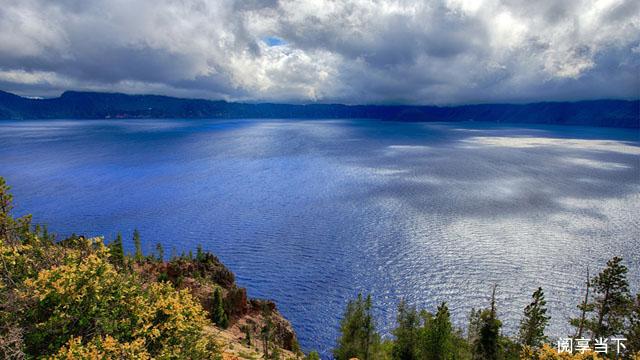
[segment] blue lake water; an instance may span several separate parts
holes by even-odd
[[[31,212],[36,222],[45,223],[57,234],[103,235],[110,240],[118,230],[128,236],[138,227],[148,252],[159,242],[178,253],[194,249],[199,244],[215,253],[236,273],[239,284],[248,288],[250,296],[274,299],[285,316],[291,320],[305,350],[318,349],[327,357],[336,340],[338,323],[346,301],[361,291],[373,294],[378,326],[387,335],[394,321],[395,306],[401,297],[430,310],[447,300],[455,322],[462,327],[471,308],[488,306],[491,285],[498,284],[498,306],[507,334],[516,328],[523,308],[538,285],[545,288],[552,320],[548,336],[566,335],[568,317],[573,315],[580,298],[587,264],[593,273],[614,255],[622,255],[630,268],[629,281],[636,292],[640,283],[640,146],[637,130],[468,123],[399,123],[364,120],[289,121],[285,120],[118,120],[55,121],[0,121],[0,174],[12,185],[19,213]]]

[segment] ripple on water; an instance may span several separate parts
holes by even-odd
[[[533,129],[485,124],[406,124],[356,120],[334,121],[210,121],[138,120],[134,121],[46,121],[0,122],[0,172],[13,187],[19,211],[32,210],[34,218],[60,233],[103,234],[112,239],[117,231],[127,234],[139,227],[148,252],[160,241],[168,253],[193,250],[199,244],[217,254],[236,273],[239,284],[248,287],[251,296],[275,299],[281,311],[291,320],[305,349],[318,349],[326,356],[335,342],[340,317],[346,301],[360,291],[373,293],[378,326],[387,336],[393,325],[396,305],[400,298],[433,311],[441,301],[448,301],[455,323],[463,327],[470,309],[487,306],[491,286],[498,283],[498,306],[507,332],[513,332],[532,292],[540,285],[546,290],[552,320],[549,336],[565,335],[567,323],[581,297],[585,266],[600,267],[612,256],[623,254],[630,268],[629,279],[636,292],[640,282],[640,249],[637,244],[640,227],[640,146],[634,131],[589,128],[581,139],[577,128],[538,126]]]

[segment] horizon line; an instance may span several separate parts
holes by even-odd
[[[185,97],[153,93],[130,93],[114,91],[78,90],[64,90],[58,96],[48,97],[20,95],[13,92],[0,89],[0,91],[27,100],[50,100],[62,98],[65,93],[95,94],[136,96],[141,96],[162,97],[174,99],[216,102],[223,102],[233,104],[237,104],[258,105],[263,104],[284,105],[297,106],[320,105],[332,105],[354,107],[362,106],[381,107],[430,107],[445,108],[469,106],[496,105],[526,105],[552,103],[570,103],[593,102],[612,101],[635,102],[640,102],[640,95],[636,98],[602,98],[571,100],[551,100],[506,102],[475,102],[451,104],[444,105],[440,104],[378,103],[353,103],[331,102],[277,102],[265,100],[249,100],[245,101],[207,98],[197,97]]]

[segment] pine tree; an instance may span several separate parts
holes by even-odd
[[[360,293],[355,301],[349,301],[340,325],[340,336],[337,347],[333,351],[334,357],[338,360],[347,360],[355,357],[361,360],[371,360],[376,358],[378,346],[380,342],[380,337],[375,329],[375,325],[371,309],[372,305],[370,295],[365,298]]]
[[[45,223],[42,227],[42,238],[44,241],[53,242],[54,242],[55,239],[53,235],[49,234],[48,229],[48,227]]]
[[[640,356],[640,293],[636,295],[635,300],[631,308],[629,320],[629,325],[625,334],[625,338],[628,340],[627,347],[630,353],[637,354]]]
[[[213,297],[211,315],[212,313],[212,319],[216,325],[222,328],[228,328],[228,318],[226,313],[224,307],[221,289],[217,287],[214,292]]]
[[[543,289],[540,287],[532,294],[532,302],[524,308],[524,317],[521,321],[520,325],[519,338],[520,344],[532,347],[540,347],[547,339],[543,332],[548,324],[550,317],[546,315],[547,311]]]
[[[123,246],[122,237],[120,233],[118,233],[115,240],[109,245],[110,253],[110,258],[112,263],[117,266],[124,266],[124,253]]]
[[[269,357],[272,360],[279,360],[280,358],[280,349],[276,346],[274,346],[272,351]]]
[[[479,331],[478,336],[473,345],[474,350],[473,355],[473,360],[497,360],[499,352],[500,329],[502,324],[497,317],[495,303],[495,298],[496,286],[494,286],[491,301],[491,307],[482,311],[480,317]]]
[[[398,325],[393,331],[395,338],[392,350],[392,359],[397,360],[412,360],[417,359],[417,345],[419,333],[420,319],[417,311],[415,307],[406,305],[404,299],[400,301],[398,306],[397,321]]]
[[[271,339],[271,332],[273,324],[271,318],[271,311],[267,305],[265,304],[262,309],[262,316],[264,319],[265,325],[262,327],[261,332],[263,343],[263,359],[270,359],[269,352],[269,343]]]
[[[200,262],[203,262],[205,258],[204,252],[201,245],[197,245],[196,254],[196,260]]]
[[[591,285],[589,273],[589,269],[587,266],[586,277],[586,287],[585,296],[583,302],[576,307],[580,310],[581,316],[578,318],[573,318],[569,320],[570,324],[576,328],[575,338],[578,339],[583,337],[583,333],[587,322],[587,313],[591,313],[594,309],[594,305],[589,302],[589,298]]]
[[[0,176],[0,240],[4,241],[6,244],[13,245],[17,244],[22,240],[27,240],[33,236],[30,235],[31,219],[31,215],[25,215],[19,218],[14,218],[10,215],[13,208],[13,197],[9,192],[11,188],[7,185],[5,179]]]
[[[479,336],[480,328],[480,317],[482,312],[480,309],[476,310],[472,308],[469,315],[468,319],[467,340],[468,344],[473,344]]]
[[[10,215],[10,213],[13,208],[12,202],[13,198],[9,191],[11,189],[6,183],[5,179],[2,177],[0,177],[0,240],[4,240],[10,242],[9,235],[12,225],[12,218]]]
[[[139,232],[136,228],[133,233],[133,239],[135,250],[134,257],[136,262],[140,263],[143,259],[143,255],[141,243],[140,234]]]
[[[593,303],[594,307],[595,315],[587,324],[591,331],[594,338],[607,337],[619,334],[623,332],[625,319],[629,312],[631,301],[628,282],[626,278],[626,274],[628,270],[622,263],[622,258],[615,257],[607,262],[607,267],[591,281],[595,294]]]
[[[427,360],[439,360],[450,359],[453,355],[452,343],[453,337],[453,328],[450,319],[449,309],[444,301],[437,309],[435,316],[427,313],[424,319],[424,327],[422,333],[419,349],[420,358]]]
[[[252,343],[251,336],[251,329],[249,325],[243,325],[241,328],[242,332],[243,331],[245,338],[246,345],[249,347],[251,347]]]
[[[163,262],[164,260],[164,251],[163,247],[161,243],[157,243],[156,246],[156,250],[159,262]]]
[[[306,360],[320,360],[320,357],[317,351],[312,351],[306,356]]]

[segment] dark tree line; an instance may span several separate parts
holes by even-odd
[[[451,323],[449,310],[446,303],[440,304],[434,313],[418,309],[402,300],[397,307],[396,328],[392,331],[393,339],[383,341],[376,329],[372,311],[372,297],[360,295],[348,303],[340,325],[340,337],[332,354],[338,360],[348,360],[354,358],[362,360],[448,360],[459,359],[482,360],[533,359],[542,358],[537,351],[554,351],[545,344],[553,346],[544,332],[551,318],[548,314],[544,291],[540,287],[533,292],[530,304],[525,306],[516,337],[505,336],[502,332],[502,324],[498,315],[496,300],[497,287],[493,286],[490,304],[486,309],[471,310],[466,334]],[[625,338],[626,351],[617,357],[614,348],[607,356],[626,359],[640,358],[640,293],[632,299],[627,278],[628,270],[620,257],[613,257],[599,274],[591,278],[587,275],[584,301],[577,306],[579,312],[577,317],[569,320],[575,331],[571,337],[592,339],[619,337]]]

